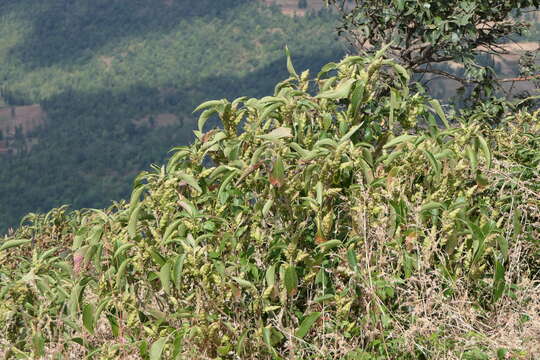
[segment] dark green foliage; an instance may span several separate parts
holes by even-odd
[[[0,31],[4,34],[0,46],[0,79],[4,100],[13,105],[40,103],[47,114],[46,124],[34,134],[39,142],[27,153],[20,152],[12,156],[0,156],[0,231],[17,224],[21,216],[30,211],[45,211],[66,202],[76,208],[105,206],[112,200],[127,196],[133,176],[154,162],[161,162],[170,147],[191,142],[194,125],[192,110],[199,103],[209,98],[236,97],[242,95],[258,96],[272,91],[274,83],[285,75],[283,47],[287,42],[299,55],[296,62],[303,67],[318,67],[344,53],[332,34],[335,17],[326,12],[303,18],[293,19],[253,2],[235,0],[213,1],[163,1],[144,0],[82,1],[73,2],[56,0],[35,2],[25,0],[0,3]],[[162,113],[174,114],[179,120],[171,126],[162,127],[154,121],[144,126],[136,126],[135,121],[151,115],[155,118]]]
[[[525,34],[528,27],[527,18],[537,23],[537,19],[521,15],[525,12],[539,10],[540,0],[475,0],[471,1],[451,0],[418,1],[414,0],[355,0],[353,7],[347,7],[344,0],[326,0],[327,3],[336,5],[342,13],[342,23],[338,31],[347,36],[352,44],[361,54],[374,53],[385,47],[390,56],[408,69],[418,73],[444,76],[473,89],[468,94],[473,101],[480,102],[493,96],[494,91],[499,90],[501,85],[492,66],[479,62],[479,56],[484,54],[497,55],[512,53],[503,47],[504,43]],[[451,71],[444,71],[435,65],[450,61],[460,64],[464,67],[464,75],[457,76]]]

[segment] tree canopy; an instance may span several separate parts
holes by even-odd
[[[492,87],[497,81],[493,68],[485,64],[480,65],[478,56],[483,54],[498,55],[510,53],[505,44],[524,34],[530,24],[521,17],[522,13],[538,10],[540,4],[539,0],[522,0],[500,1],[473,0],[469,1],[455,0],[418,1],[414,0],[354,0],[354,6],[347,6],[351,1],[339,0],[327,0],[327,3],[335,5],[342,13],[342,23],[338,31],[345,34],[356,49],[361,53],[373,53],[385,47],[389,56],[407,68],[415,72],[442,75],[460,82],[465,85],[470,84],[478,85],[477,90],[491,94]],[[455,61],[465,66],[465,76],[459,76],[440,69],[435,65],[450,61]],[[522,80],[530,80],[540,77],[539,72],[525,76]]]

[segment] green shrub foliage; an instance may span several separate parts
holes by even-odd
[[[481,112],[467,114],[467,118],[449,117],[437,102],[409,88],[409,75],[402,67],[378,54],[372,57],[351,57],[325,66],[313,80],[307,72],[297,74],[289,58],[289,78],[277,85],[273,96],[210,101],[200,105],[199,128],[191,145],[175,148],[169,162],[137,177],[129,202],[114,203],[109,209],[70,211],[60,207],[44,215],[28,214],[24,225],[0,242],[0,350],[10,358],[72,355],[101,358],[137,358],[306,359],[449,358],[469,353],[479,357],[506,354],[531,355],[538,341],[531,329],[538,325],[537,308],[540,224],[540,129],[537,113],[511,105],[497,128],[488,126]],[[507,330],[504,336],[493,336],[492,330],[502,316]],[[211,118],[218,117],[222,127],[208,129]]]

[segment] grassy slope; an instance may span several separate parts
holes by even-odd
[[[39,142],[29,154],[14,158],[1,158],[0,189],[0,228],[15,224],[22,215],[30,211],[43,211],[63,203],[79,207],[105,206],[111,200],[126,196],[131,177],[152,163],[161,160],[169,147],[189,142],[193,125],[192,110],[196,104],[209,98],[232,97],[240,94],[257,95],[270,91],[271,84],[284,75],[283,64],[283,47],[287,42],[300,66],[316,68],[325,62],[342,56],[342,49],[334,39],[332,18],[318,17],[294,19],[245,1],[225,1],[219,6],[185,6],[192,2],[177,1],[171,6],[151,1],[83,1],[68,6],[64,1],[48,0],[35,4],[30,1],[6,2],[1,4],[0,32],[5,35],[0,40],[0,76],[3,86],[16,96],[15,103],[41,103],[48,116],[45,128],[38,136]],[[184,121],[168,128],[133,128],[133,120],[161,113],[172,113]]]

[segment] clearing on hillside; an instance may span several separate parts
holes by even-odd
[[[4,136],[11,137],[15,135],[16,128],[20,128],[25,136],[26,135],[33,130],[44,123],[45,113],[39,104],[33,104],[35,105],[19,106],[12,106],[0,108],[0,131],[2,131]]]

